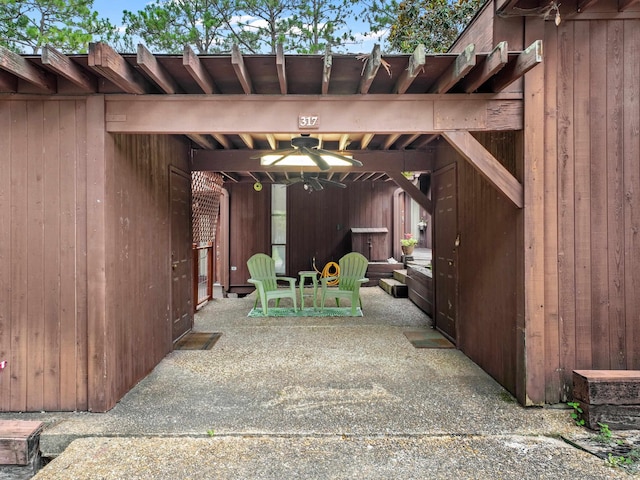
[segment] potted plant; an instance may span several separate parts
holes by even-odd
[[[403,238],[401,240],[401,248],[404,255],[411,255],[413,252],[415,246],[418,242],[411,233],[405,233]]]

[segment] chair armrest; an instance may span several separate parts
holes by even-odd
[[[321,277],[320,279],[322,287],[325,288],[329,282],[337,280],[340,277],[334,276],[328,276],[326,277]]]
[[[290,286],[291,287],[295,287],[295,285],[296,279],[291,277],[277,277],[276,280],[279,281],[288,282]]]
[[[365,283],[366,283],[370,280],[367,278],[362,278],[357,281],[362,284]]]

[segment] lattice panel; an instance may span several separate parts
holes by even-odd
[[[215,234],[218,218],[220,196],[222,191],[223,177],[218,173],[198,171],[192,173],[192,200],[193,204],[192,208],[193,222],[193,241],[198,244],[214,242]]]

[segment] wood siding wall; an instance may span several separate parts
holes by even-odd
[[[113,177],[108,181],[106,222],[107,274],[107,319],[113,332],[115,363],[115,379],[113,397],[106,403],[113,405],[133,386],[151,371],[172,348],[170,304],[171,300],[171,227],[169,207],[169,179],[170,165],[189,173],[188,158],[188,145],[172,136],[150,135],[114,135],[112,150],[108,156],[108,175]],[[192,239],[190,231],[187,236]]]
[[[546,116],[545,133],[546,169],[545,188],[545,342],[546,400],[549,404],[571,398],[572,369],[640,369],[640,183],[640,66],[635,59],[640,48],[640,20],[592,20],[588,21],[563,21],[557,29],[550,21],[545,26],[545,106]]]
[[[456,338],[458,348],[512,393],[517,394],[517,369],[516,330],[518,313],[521,308],[523,282],[521,264],[522,237],[519,233],[519,217],[523,212],[516,208],[477,172],[470,163],[461,158],[454,150],[442,141],[439,145],[436,163],[437,169],[443,168],[453,162],[457,162],[458,200],[458,228],[460,244],[457,250],[458,264]],[[522,144],[523,132],[503,132],[499,133],[474,134],[477,140],[517,178],[521,180],[523,157]],[[434,259],[440,254],[434,249]],[[436,281],[434,288],[442,288]]]
[[[0,100],[0,246],[0,361],[7,360],[7,367],[0,372],[0,411],[83,410],[87,408],[87,309],[86,154],[86,109],[84,100]]]

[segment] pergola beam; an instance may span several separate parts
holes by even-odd
[[[232,48],[231,61],[233,67],[237,77],[244,91],[247,95],[251,94],[253,90],[250,76],[245,66],[242,54],[241,53],[237,44],[234,44]]]
[[[472,70],[462,81],[461,86],[466,93],[472,93],[485,83],[499,71],[508,63],[508,43],[504,41],[497,45],[480,66]]]
[[[165,93],[170,94],[181,93],[182,90],[174,79],[158,62],[155,56],[142,44],[138,44],[137,49],[137,64],[160,88]]]
[[[454,62],[450,66],[436,81],[429,90],[428,93],[437,94],[445,93],[448,91],[466,75],[476,64],[475,46],[474,44],[470,44],[459,54]]]
[[[315,131],[317,135],[339,132],[389,134],[439,133],[444,130],[495,131],[520,130],[523,126],[523,104],[519,93],[499,94],[460,94],[430,95],[426,94],[341,96],[275,95],[212,95],[110,95],[106,98],[107,112],[107,129],[109,133],[162,134],[183,134],[190,133],[213,134],[264,134],[265,125],[269,125],[271,134],[294,134],[300,131],[298,123],[300,112],[313,111],[320,121]]]
[[[431,215],[433,212],[433,206],[431,200],[415,185],[403,175],[402,171],[392,171],[386,170],[386,174],[415,201]]]
[[[399,94],[404,94],[424,67],[426,60],[425,46],[423,44],[419,44],[409,59],[407,67],[400,76],[394,88],[393,92]]]
[[[640,0],[619,0],[619,3],[618,8],[620,12],[626,11],[628,9],[634,6],[640,5]]]
[[[457,131],[449,131],[441,133],[443,136],[455,150],[473,166],[483,177],[493,185],[518,208],[523,208],[524,204],[524,192],[522,184],[488,151],[469,132]]]
[[[537,40],[510,62],[494,76],[491,82],[493,92],[502,92],[506,87],[519,78],[523,76],[531,69],[542,62],[543,57],[542,50],[542,40]]]
[[[395,134],[389,135],[386,139],[383,145],[383,150],[387,150],[400,138],[401,134],[397,133]]]
[[[218,93],[218,91],[213,80],[202,64],[198,56],[193,51],[190,46],[185,45],[183,55],[183,66],[196,82],[205,94],[211,94]]]
[[[360,94],[367,94],[381,64],[381,52],[379,44],[375,44],[370,55],[367,56],[365,60],[366,63],[363,69],[362,76],[359,87]]]
[[[42,50],[42,63],[57,74],[62,76],[75,85],[85,91],[93,93],[97,91],[97,82],[95,78],[91,78],[83,69],[76,64],[67,56],[52,47],[47,45]]]
[[[288,90],[286,74],[285,62],[285,58],[283,46],[280,42],[277,46],[276,55],[276,68],[279,81],[280,89],[281,94],[286,94]]]
[[[55,93],[57,89],[55,77],[44,70],[33,65],[26,59],[4,47],[0,46],[0,69],[4,70],[49,93]]]
[[[259,159],[255,158],[259,151],[245,149],[241,150],[235,149],[219,150],[193,150],[192,170],[197,170],[226,172],[241,171],[251,171],[256,172],[269,171],[275,173],[282,173],[286,171],[298,171],[319,172],[319,168],[315,166],[296,167],[279,165],[261,165]],[[347,153],[363,163],[363,167],[355,167],[348,165],[331,167],[331,172],[381,172],[390,169],[401,171],[431,171],[433,166],[433,154],[419,151],[395,150],[386,151],[374,150],[351,150]]]
[[[332,62],[332,56],[331,51],[328,45],[323,59],[322,87],[322,95],[327,95],[329,90],[329,85],[331,76]]]
[[[266,134],[266,138],[269,145],[272,150],[276,150],[277,148],[277,141],[274,135],[272,134]]]
[[[215,144],[204,135],[198,134],[188,134],[187,137],[195,143],[201,147],[207,149],[215,149]]]
[[[132,94],[142,94],[149,93],[149,87],[146,81],[124,58],[108,45],[99,41],[98,43],[90,43],[88,55],[88,64],[90,67],[126,92]]]

